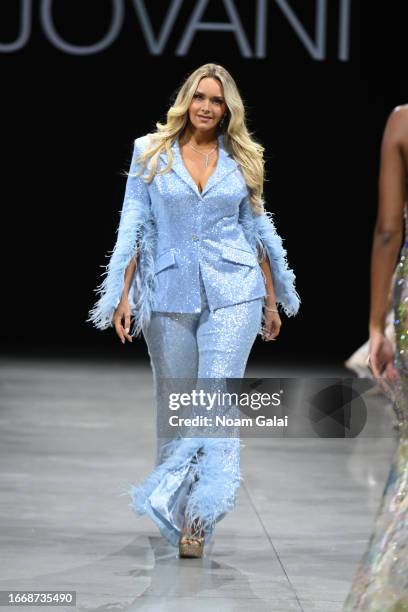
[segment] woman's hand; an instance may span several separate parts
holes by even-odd
[[[263,330],[262,339],[265,341],[277,340],[276,339],[279,334],[282,323],[278,312],[273,311],[268,309],[264,306],[263,323]]]
[[[132,336],[129,335],[131,315],[131,311],[127,297],[123,297],[119,303],[114,313],[113,317],[113,321],[116,332],[122,342],[125,343],[126,339],[131,342],[133,341]]]
[[[381,383],[381,378],[385,372],[385,379],[390,382],[398,377],[398,373],[393,364],[393,348],[389,339],[380,331],[375,331],[370,334],[369,349],[369,356],[368,363],[374,377],[378,383]]]

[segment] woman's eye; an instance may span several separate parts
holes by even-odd
[[[213,99],[212,102],[218,105],[222,104],[223,102],[222,100],[218,99]],[[194,93],[193,98],[198,99],[198,98],[202,99],[203,98],[202,94],[195,94]]]

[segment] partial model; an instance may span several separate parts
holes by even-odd
[[[374,528],[344,606],[344,611],[397,612],[408,611],[408,234],[407,211],[408,149],[408,105],[395,107],[388,119],[382,140],[378,211],[372,250],[371,279],[371,306],[369,326],[369,360],[374,378],[392,400],[397,422],[398,443],[376,518]],[[388,305],[389,288],[397,262],[392,298],[394,316],[395,348],[385,333]]]

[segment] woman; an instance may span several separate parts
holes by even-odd
[[[269,213],[264,210],[262,197],[264,172],[263,147],[251,139],[245,124],[245,110],[235,82],[225,69],[215,64],[206,64],[196,70],[186,79],[167,115],[167,124],[157,123],[157,131],[135,140],[131,171],[128,177],[116,244],[107,268],[106,277],[98,289],[101,294],[88,319],[102,330],[113,324],[121,342],[130,341],[142,332],[147,344],[155,385],[158,446],[155,469],[141,485],[129,488],[133,509],[140,514],[148,513],[168,541],[179,548],[180,556],[202,556],[204,542],[209,541],[215,525],[234,505],[239,482],[239,438],[168,437],[160,435],[168,404],[169,381],[177,378],[214,381],[223,377],[242,378],[252,345],[258,333],[267,341],[276,340],[281,326],[277,304],[281,304],[288,317],[297,314],[300,301],[294,285],[295,274],[287,267],[286,254]],[[132,314],[135,322],[130,331]]]
[[[396,107],[387,120],[382,142],[379,187],[379,203],[372,250],[371,281],[371,303],[369,327],[369,361],[373,375],[394,402],[399,438],[371,537],[360,564],[344,606],[345,611],[364,610],[383,612],[402,612],[408,609],[408,347],[408,237],[407,206],[408,150],[408,105]],[[393,296],[395,341],[395,349],[385,333],[388,291],[401,246],[405,219],[405,239],[396,269]]]

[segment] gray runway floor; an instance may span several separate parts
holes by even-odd
[[[1,455],[0,542],[0,590],[76,590],[77,610],[120,611],[281,611],[340,611],[351,581],[370,534],[396,443],[392,433],[385,437],[345,439],[297,438],[285,439],[245,439],[241,459],[243,479],[236,508],[217,525],[213,540],[203,559],[178,559],[176,549],[165,543],[150,518],[135,516],[124,493],[131,483],[137,483],[150,472],[155,452],[152,375],[148,365],[51,360],[25,360],[13,358],[1,360],[0,451]],[[323,369],[267,371],[254,365],[247,368],[246,376],[336,376],[338,371]],[[370,415],[387,431],[392,432],[391,410],[378,399]]]

